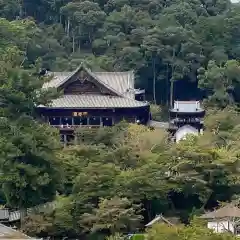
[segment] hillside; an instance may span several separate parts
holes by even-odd
[[[176,0],[172,1],[164,0],[120,0],[116,1],[110,0],[79,1],[59,0],[18,1],[14,0],[8,1],[2,0],[0,4],[0,16],[8,20],[1,19],[1,46],[16,45],[25,53],[24,67],[34,63],[40,57],[42,61],[42,66],[53,71],[76,69],[80,62],[84,61],[93,68],[110,71],[123,70],[132,70],[136,71],[138,87],[147,89],[148,100],[163,104],[168,104],[171,98],[182,100],[197,99],[208,96],[211,103],[222,106],[239,100],[239,63],[235,61],[240,58],[239,43],[239,16],[240,8],[238,4],[233,4],[226,0],[209,1],[201,0]],[[190,91],[184,91],[187,87]]]
[[[21,224],[21,229],[31,236],[76,239],[98,239],[123,240],[122,234],[144,231],[144,225],[161,213],[165,216],[178,218],[181,223],[188,225],[173,229],[161,225],[149,230],[147,240],[172,239],[197,240],[205,238],[209,240],[236,239],[230,235],[215,235],[195,219],[205,211],[233,201],[238,205],[240,189],[239,159],[240,121],[238,104],[240,100],[240,5],[226,0],[94,0],[90,1],[78,0],[0,0],[0,194],[1,204],[12,209],[20,209],[24,218]],[[161,104],[163,108],[153,105],[152,112],[157,119],[161,119],[160,109],[168,109],[169,102],[174,99],[185,100],[192,99],[203,100],[207,113],[205,120],[206,129],[203,136],[193,137],[176,144],[167,141],[167,131],[160,129],[152,130],[145,126],[121,123],[113,127],[78,131],[79,140],[84,133],[86,141],[77,141],[75,145],[62,148],[58,131],[42,121],[37,114],[36,106],[45,105],[58,96],[56,89],[42,89],[43,83],[49,79],[39,76],[40,70],[44,68],[54,71],[73,71],[82,62],[95,71],[117,71],[134,70],[137,78],[137,87],[146,89],[147,99],[153,103]],[[48,202],[52,207],[27,215],[25,210]]]

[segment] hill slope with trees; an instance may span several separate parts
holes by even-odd
[[[240,24],[240,6],[225,0],[210,1],[200,0],[114,0],[72,1],[64,0],[12,1],[1,0],[0,6],[0,165],[1,203],[10,208],[18,208],[25,215],[25,208],[52,201],[54,207],[26,216],[21,228],[30,235],[77,238],[87,238],[97,239],[112,235],[110,239],[120,240],[123,234],[142,230],[145,224],[161,212],[168,217],[177,216],[183,223],[188,224],[198,215],[219,205],[219,202],[238,201],[240,188],[239,161],[240,119],[238,109],[240,94],[239,90]],[[106,71],[135,70],[138,86],[147,90],[148,100],[168,106],[170,99],[179,99],[204,98],[208,114],[205,120],[206,130],[203,136],[190,138],[176,145],[166,141],[167,133],[163,130],[151,130],[146,127],[123,123],[111,128],[100,129],[95,132],[79,132],[79,141],[77,145],[62,149],[57,132],[44,123],[36,119],[35,105],[49,103],[58,94],[53,90],[44,92],[41,88],[43,83],[48,80],[38,76],[39,70],[44,67],[54,71],[74,70],[83,61],[91,68]],[[231,236],[217,236],[199,226],[193,224],[186,227],[180,227],[176,230],[161,227],[151,230],[148,234],[149,240],[157,240],[160,229],[164,239],[192,239],[193,235],[198,239],[204,235],[208,239],[235,239]],[[81,133],[88,137],[88,141],[81,143]]]
[[[0,4],[0,16],[6,19],[1,19],[1,45],[6,46],[7,43],[16,44],[25,54],[24,66],[34,64],[38,58],[42,59],[43,66],[53,71],[71,70],[76,68],[81,61],[85,61],[90,67],[108,71],[132,70],[136,72],[138,86],[147,90],[148,99],[154,102],[168,104],[170,99],[187,99],[208,97],[211,103],[223,106],[239,100],[239,65],[237,61],[240,56],[239,38],[240,6],[227,0],[208,1],[202,0],[138,0],[103,0],[81,1],[57,0],[19,1],[15,0],[7,1],[2,0]],[[183,91],[188,87],[192,91]],[[216,80],[222,78],[221,83]]]

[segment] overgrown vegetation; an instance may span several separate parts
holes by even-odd
[[[143,231],[144,225],[159,213],[167,217],[176,216],[185,224],[190,223],[194,216],[218,206],[219,202],[238,200],[240,187],[239,162],[240,119],[237,106],[239,102],[239,62],[240,6],[225,0],[211,1],[189,0],[160,1],[146,0],[125,0],[113,1],[109,0],[81,1],[54,0],[28,1],[2,0],[0,4],[0,93],[0,135],[1,203],[11,208],[25,209],[42,203],[54,201],[52,205],[44,211],[32,213],[24,219],[23,230],[30,235],[44,236],[98,239],[108,237],[112,240],[123,240],[123,235],[133,232]],[[197,85],[202,91],[208,114],[205,120],[206,130],[203,136],[190,138],[176,145],[166,141],[167,132],[161,130],[151,130],[146,127],[123,123],[114,127],[85,132],[88,137],[84,143],[79,140],[78,145],[62,149],[59,143],[58,133],[38,119],[35,110],[36,105],[49,103],[56,95],[54,89],[47,91],[40,90],[43,82],[49,80],[38,77],[39,68],[44,67],[56,71],[72,70],[82,61],[95,70],[115,71],[135,69],[138,86],[147,89],[148,100],[165,105],[157,110],[153,107],[153,116],[158,120],[163,117],[157,112],[168,107],[170,99],[200,97]],[[228,235],[218,236],[199,225],[191,225],[174,228],[158,225],[146,234],[148,240],[169,239],[197,239],[235,239]],[[80,140],[83,132],[78,132]]]
[[[110,129],[100,129],[97,133],[93,131],[93,136],[102,140],[93,144],[92,142],[70,147],[58,152],[58,158],[63,169],[62,184],[58,191],[62,195],[56,198],[56,206],[54,210],[50,209],[43,214],[30,215],[26,220],[26,232],[35,229],[40,236],[48,235],[59,236],[76,236],[91,235],[97,233],[101,235],[119,233],[125,234],[132,232],[141,231],[145,223],[153,219],[157,213],[161,213],[168,217],[177,216],[182,222],[187,223],[196,215],[203,213],[205,209],[211,209],[217,206],[219,201],[227,202],[238,199],[239,193],[239,130],[240,119],[236,112],[227,109],[207,117],[206,122],[208,130],[203,136],[191,138],[177,145],[167,143],[166,138],[166,132],[159,130],[150,131],[147,127],[136,125],[124,125],[116,126]],[[115,134],[109,135],[110,130]],[[236,114],[236,118],[232,117]]]

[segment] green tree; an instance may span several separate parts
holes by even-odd
[[[0,108],[1,119],[0,124],[1,131],[0,138],[0,146],[1,152],[0,156],[1,182],[6,199],[9,206],[23,209],[24,208],[30,207],[52,200],[55,196],[60,181],[59,174],[60,168],[56,155],[56,151],[60,148],[57,132],[48,126],[36,120],[35,105],[45,104],[51,101],[49,97],[55,94],[51,91],[45,91],[41,90],[42,84],[44,83],[43,79],[39,79],[30,72],[20,69],[18,64],[19,56],[19,52],[12,48],[2,55],[0,60],[2,65],[0,72],[1,81],[0,86],[0,97],[1,101]]]
[[[124,240],[124,236],[118,233],[117,234],[107,237],[106,240]]]
[[[224,234],[225,233],[221,234],[214,233],[210,230],[205,227],[201,226],[196,226],[192,225],[188,226],[177,226],[177,227],[165,225],[166,224],[157,224],[151,229],[150,229],[146,235],[146,239],[149,240],[161,240],[159,239],[166,240],[184,240],[190,240],[194,239],[199,240],[205,238],[203,239],[212,240],[234,240],[238,238],[228,233]]]
[[[140,213],[141,209],[139,205],[133,204],[126,198],[114,197],[110,199],[101,199],[97,209],[93,209],[93,212],[89,214],[83,214],[82,217],[81,223],[85,226],[88,231],[96,232],[97,231],[102,231],[106,230],[113,234],[117,232],[128,232],[135,231],[140,225],[140,223],[143,218]]]
[[[73,193],[79,200],[91,202],[96,205],[98,204],[99,198],[104,198],[112,196],[114,194],[114,190],[113,186],[115,177],[119,174],[119,168],[115,166],[116,165],[110,163],[108,164],[103,164],[99,162],[94,162],[96,163],[89,163],[84,169],[77,177],[75,180],[75,183],[73,187]],[[88,177],[91,176],[91,178]]]
[[[199,76],[198,74],[199,82],[199,87],[208,91],[208,102],[212,105],[216,105],[220,107],[225,107],[228,105],[233,103],[234,99],[233,97],[235,88],[239,85],[239,70],[240,72],[239,62],[235,60],[229,60],[223,65],[217,65],[215,61],[211,61],[209,62],[206,70],[202,68],[198,69]],[[235,91],[235,96],[238,97],[237,93]]]

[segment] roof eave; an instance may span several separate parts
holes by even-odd
[[[113,109],[128,108],[143,108],[149,106],[147,105],[144,105],[140,106],[135,106],[121,107],[115,106],[117,107],[112,106],[114,107],[56,107],[40,106],[36,108],[39,109],[47,109],[49,110],[54,109],[52,110],[56,109],[54,110],[59,109],[59,110],[64,109],[69,109],[67,110],[74,109]]]
[[[168,110],[172,113],[203,113],[206,111],[204,109],[200,109],[196,111],[190,111],[192,112],[185,111],[181,111],[174,109],[172,109]]]

